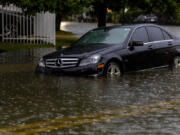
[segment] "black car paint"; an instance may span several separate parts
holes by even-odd
[[[67,48],[61,50],[50,54],[43,57],[46,58],[44,59],[55,57],[61,57],[63,54],[63,58],[64,56],[67,57],[76,57],[81,58],[86,57],[90,55],[92,55],[103,51],[111,47],[106,45],[100,44],[99,45],[95,45],[87,46],[83,45],[79,46],[71,46]]]
[[[75,57],[80,59],[79,64],[81,60],[90,56],[94,54],[100,54],[102,57],[100,61],[96,64],[79,67],[78,65],[75,67],[63,69],[53,69],[47,68],[42,70],[42,68],[41,67],[37,67],[38,72],[39,71],[59,71],[63,73],[81,73],[103,75],[105,69],[107,64],[112,60],[117,62],[120,66],[123,72],[127,72],[141,70],[155,67],[166,66],[172,64],[173,58],[178,55],[180,54],[180,40],[162,28],[157,25],[151,24],[137,24],[139,25],[117,26],[112,26],[109,28],[124,27],[130,27],[131,29],[127,39],[126,38],[125,42],[120,45],[109,45],[109,46],[101,44],[89,46],[87,48],[84,44],[84,46],[79,46],[73,45],[70,47],[53,53],[45,56],[44,55],[43,59],[54,58],[71,58]],[[150,41],[142,46],[136,46],[130,49],[129,44],[131,42],[131,38],[133,33],[137,28],[144,27],[149,27],[149,26],[153,27],[157,27],[166,32],[172,37],[172,40],[157,41],[153,42]],[[101,64],[103,64],[106,66],[102,69],[98,69],[97,66]],[[103,29],[105,28],[101,28],[99,29]]]

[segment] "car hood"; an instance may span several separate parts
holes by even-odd
[[[107,49],[112,47],[112,45],[96,44],[97,45],[92,44],[94,45],[87,45],[89,46],[83,45],[78,45],[74,46],[76,45],[63,49],[64,50],[57,51],[55,52],[45,56],[44,58],[63,57],[84,57],[95,54],[96,53],[101,52],[105,50],[107,50]]]

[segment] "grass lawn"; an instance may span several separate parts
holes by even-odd
[[[74,34],[70,32],[60,31],[61,32],[56,32],[56,47],[70,46],[68,45],[70,45],[78,39],[78,38],[73,36]]]
[[[32,44],[16,43],[1,43],[0,41],[0,52],[3,51],[14,51],[24,49],[40,48],[46,47],[47,49],[48,47],[50,48],[55,47],[59,48],[61,47],[68,46],[77,40],[79,38],[74,37],[72,33],[63,31],[59,31],[61,32],[57,32],[56,35],[56,46],[49,44]]]

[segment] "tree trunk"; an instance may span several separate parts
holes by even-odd
[[[125,22],[125,7],[123,5],[122,14],[122,24],[126,23]]]
[[[102,27],[106,26],[106,19],[107,11],[107,7],[105,3],[98,3],[100,4],[96,5],[96,8],[95,8],[98,20],[98,27]]]
[[[62,17],[61,15],[57,13],[56,16],[56,31],[60,31],[61,27]]]

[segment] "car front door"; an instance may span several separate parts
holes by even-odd
[[[147,31],[145,27],[138,27],[133,33],[129,43],[133,42],[134,41],[140,41],[144,43],[144,45],[142,46],[134,46],[133,48],[129,46],[128,53],[124,58],[126,69],[127,71],[140,70],[150,68],[152,63],[152,56],[151,49],[147,43],[149,42],[149,39]]]

